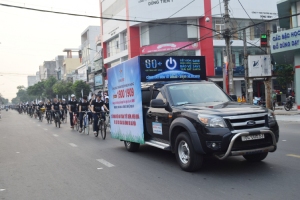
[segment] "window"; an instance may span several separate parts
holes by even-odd
[[[223,39],[223,35],[221,34],[225,29],[225,27],[223,19],[215,19],[214,22],[215,25],[214,25],[216,32],[217,30],[216,34],[215,39]]]
[[[107,56],[110,57],[114,55],[115,55],[120,52],[119,43],[119,38],[117,37],[107,42]]]

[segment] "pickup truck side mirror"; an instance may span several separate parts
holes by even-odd
[[[166,103],[161,99],[153,99],[152,101],[151,99],[150,106],[150,107],[157,108],[166,108],[168,104]]]

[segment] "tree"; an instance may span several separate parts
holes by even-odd
[[[16,93],[17,97],[19,100],[19,101],[24,102],[30,101],[29,95],[27,93],[27,91],[26,91],[24,86],[17,86],[18,92]]]
[[[28,87],[27,91],[28,95],[33,96],[34,99],[40,97],[40,96],[44,96],[45,90],[45,83],[46,82],[42,81],[40,82],[39,82],[35,84],[32,86]]]
[[[88,95],[91,89],[90,90],[90,85],[89,85],[84,82],[80,80],[81,81],[77,81],[72,85],[72,89],[76,96],[76,97],[80,97],[82,96],[81,91],[82,89],[83,91],[83,95]]]
[[[286,86],[291,83],[294,79],[294,72],[293,74],[294,69],[292,65],[288,64],[277,65],[276,67],[274,71],[275,71],[275,75],[277,75],[277,81],[280,86],[284,89],[286,89]]]
[[[73,92],[72,89],[72,84],[73,86],[72,82],[64,81],[60,81],[56,82],[53,86],[53,92],[60,97],[64,95],[69,95]]]
[[[54,85],[57,81],[58,80],[54,77],[52,76],[50,77],[46,80],[44,84],[45,88],[44,91],[43,96],[49,99],[53,98],[57,95],[53,92],[53,87]]]

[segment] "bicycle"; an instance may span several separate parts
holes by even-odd
[[[86,111],[84,112],[83,121],[83,133],[89,135],[90,125],[89,127],[89,122],[88,111]]]
[[[52,118],[51,111],[47,110],[49,111],[46,111],[46,117],[48,124],[51,123],[52,123]]]
[[[78,118],[77,119],[77,114],[73,112],[73,128],[75,126],[76,127],[76,131],[78,131],[79,130],[80,122]]]
[[[57,125],[60,129],[61,120],[60,122],[60,116],[58,112],[60,111],[55,111],[54,114],[54,119],[55,125],[57,128]]]
[[[41,108],[39,112],[39,119],[42,123],[44,117],[45,109],[46,108]]]
[[[104,112],[100,112],[99,115],[97,112],[98,118],[99,116],[97,126],[98,126],[98,130],[95,134],[95,137],[98,137],[99,133],[99,131],[100,131],[102,139],[105,140],[106,136],[106,124],[102,116],[102,113],[106,114]]]

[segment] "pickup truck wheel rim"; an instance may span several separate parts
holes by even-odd
[[[131,142],[126,142],[126,146],[129,148],[130,148]]]
[[[190,156],[190,152],[188,144],[184,141],[180,141],[179,145],[178,146],[178,153],[180,161],[184,164],[187,164],[189,162]]]

